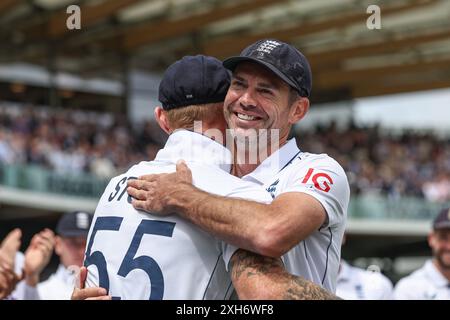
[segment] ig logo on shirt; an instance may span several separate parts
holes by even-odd
[[[332,179],[328,174],[320,172],[318,173],[314,173],[315,169],[314,168],[310,168],[302,182],[302,183],[306,184],[307,183],[311,180],[311,181],[314,185],[315,188],[324,192],[329,192],[333,183]]]

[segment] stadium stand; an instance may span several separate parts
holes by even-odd
[[[171,63],[185,55],[206,54],[222,59],[238,54],[243,48],[257,39],[271,37],[293,44],[307,55],[313,70],[312,108],[325,109],[325,104],[346,103],[353,106],[356,99],[431,90],[448,90],[450,86],[450,0],[430,0],[378,1],[382,23],[379,29],[369,28],[371,1],[221,0],[208,1],[197,0],[1,0],[0,5],[0,139],[0,241],[12,228],[19,227],[23,230],[22,252],[33,235],[47,227],[54,229],[62,213],[73,210],[92,212],[110,177],[142,160],[152,160],[167,138],[152,120],[152,109],[157,101],[157,88],[162,73]],[[360,267],[378,265],[394,283],[421,263],[412,261],[431,255],[426,239],[432,219],[441,208],[450,206],[450,137],[429,132],[408,130],[389,131],[380,126],[364,126],[351,122],[345,129],[332,122],[307,130],[300,125],[291,133],[297,136],[300,149],[315,153],[328,153],[344,167],[350,183],[351,197],[347,225],[347,244],[343,249],[343,258]],[[81,11],[80,28],[68,28],[68,3],[77,5]],[[54,256],[50,267],[44,271],[44,280],[58,265]],[[351,117],[352,108],[336,117]],[[419,112],[428,112],[425,104]]]

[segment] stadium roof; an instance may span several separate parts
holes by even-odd
[[[0,64],[19,62],[39,64],[51,69],[75,73],[84,77],[119,79],[127,68],[136,68],[157,72],[164,70],[169,64],[184,55],[202,53],[222,58],[235,54],[256,39],[271,37],[293,43],[306,54],[312,65],[314,79],[313,101],[328,101],[401,92],[450,87],[450,0],[361,1],[351,0],[160,0],[1,0],[0,5]],[[67,5],[76,4],[81,7],[81,30],[70,30],[66,27]],[[381,30],[369,30],[365,24],[370,14],[366,13],[367,6],[375,2],[381,9]]]

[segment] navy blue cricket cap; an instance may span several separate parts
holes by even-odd
[[[56,229],[57,234],[63,237],[78,237],[80,236],[87,237],[92,220],[93,216],[92,214],[82,211],[75,211],[71,212],[66,212],[59,220]]]
[[[230,84],[230,75],[228,70],[223,67],[222,62],[213,57],[200,55],[194,56],[185,56],[168,67],[159,86],[159,100],[162,104],[163,110],[168,110],[193,105],[223,102]]]
[[[292,45],[273,39],[264,39],[258,41],[244,49],[239,56],[235,56],[224,60],[223,65],[232,72],[240,62],[251,61],[259,64],[267,68],[274,73],[299,93],[302,97],[309,97],[311,92],[312,84],[312,78],[311,69],[308,61],[304,55]]]
[[[440,211],[440,212],[436,217],[433,222],[433,229],[435,230],[446,229],[450,229],[450,208],[445,208]]]

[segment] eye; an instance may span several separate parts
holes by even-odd
[[[273,91],[269,89],[263,88],[261,88],[257,90],[261,93],[261,94],[273,96]]]
[[[242,81],[238,80],[233,80],[232,82],[232,86],[235,87],[242,88],[244,87],[244,83]]]

